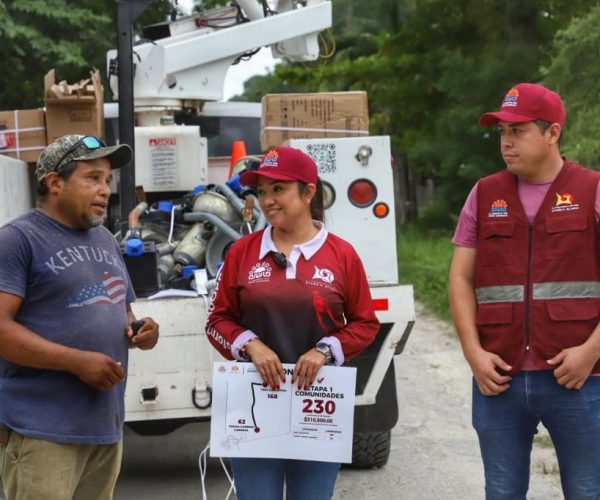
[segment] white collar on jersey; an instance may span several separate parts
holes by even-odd
[[[322,247],[325,242],[328,235],[328,232],[323,223],[319,221],[313,220],[314,225],[319,228],[319,232],[310,240],[299,245],[294,245],[294,248],[298,248],[302,253],[305,259],[308,260]],[[259,257],[261,259],[270,252],[278,252],[272,238],[272,226],[268,226],[263,232]]]

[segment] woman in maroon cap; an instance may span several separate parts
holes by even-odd
[[[240,180],[243,185],[256,186],[260,206],[270,224],[265,230],[248,235],[232,245],[220,274],[216,291],[210,308],[206,331],[209,341],[225,358],[252,361],[262,376],[264,383],[277,390],[285,379],[282,363],[296,363],[291,380],[301,388],[307,388],[313,383],[320,368],[326,364],[339,366],[362,351],[374,340],[379,328],[372,306],[367,279],[360,259],[349,243],[328,232],[323,224],[323,190],[314,161],[302,151],[287,147],[278,147],[267,153],[258,170],[242,173]],[[288,500],[331,499],[340,463],[285,459],[231,458],[238,500],[280,500],[283,496],[283,485],[285,480]]]

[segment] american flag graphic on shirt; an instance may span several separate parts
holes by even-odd
[[[126,296],[126,289],[124,280],[120,277],[111,275],[106,271],[102,276],[100,283],[95,283],[86,285],[74,296],[70,298],[68,306],[69,308],[100,304],[117,304],[123,302]]]

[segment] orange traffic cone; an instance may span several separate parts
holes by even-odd
[[[233,172],[233,168],[236,163],[243,158],[247,156],[246,148],[244,140],[234,140],[232,146],[232,148],[228,178],[231,178]]]

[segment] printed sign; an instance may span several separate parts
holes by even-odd
[[[152,178],[152,188],[160,188],[164,190],[177,188],[178,184],[177,151],[176,137],[163,137],[161,138],[150,138],[149,141]]]
[[[211,457],[243,457],[296,459],[350,463],[352,458],[352,445],[356,368],[322,366],[313,385],[306,389],[300,389],[290,383],[294,364],[283,364],[287,379],[277,391],[264,386],[260,375],[252,363],[215,362],[213,370],[213,399],[211,421]]]

